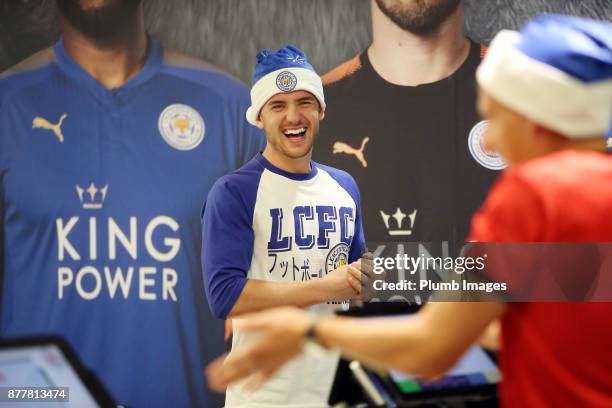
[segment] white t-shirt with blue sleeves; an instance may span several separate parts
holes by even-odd
[[[260,154],[240,169],[219,179],[212,188],[203,211],[203,245],[202,256],[205,284],[209,303],[214,314],[221,318],[227,317],[241,293],[248,279],[252,279],[291,283],[321,278],[338,267],[358,260],[366,248],[362,228],[359,193],[355,181],[345,172],[312,162],[311,171],[305,174],[290,173],[276,168]],[[254,393],[243,392],[239,385],[230,387],[227,392],[226,406],[257,407],[319,407],[326,406],[337,360],[337,355],[322,358],[303,355],[286,366],[271,380]],[[325,314],[339,308],[339,301],[310,307],[312,313]],[[232,350],[241,349],[249,340],[247,334],[234,330]]]

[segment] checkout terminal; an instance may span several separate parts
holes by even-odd
[[[392,371],[384,373],[375,372],[364,367],[356,361],[349,362],[341,359],[336,374],[329,400],[330,405],[334,407],[380,407],[393,408],[416,407],[469,408],[490,408],[497,407],[496,389],[502,378],[494,356],[479,346],[475,345],[467,351],[453,368],[440,378],[433,380],[420,379],[408,374]],[[378,319],[401,319],[416,311],[417,307],[404,304],[385,303],[378,308],[357,309],[338,314],[358,317]]]

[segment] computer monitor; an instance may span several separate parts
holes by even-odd
[[[439,399],[451,396],[474,397],[494,395],[496,387],[501,380],[501,373],[496,364],[488,354],[479,346],[475,345],[466,352],[452,369],[440,378],[433,381],[418,378],[413,375],[392,371],[385,377],[385,382],[399,402],[420,401],[431,399]]]
[[[75,354],[65,341],[57,337],[35,337],[4,340],[0,340],[0,388],[4,394],[8,394],[8,390],[13,390],[9,399],[8,395],[0,395],[0,406],[14,407],[49,407],[50,401],[54,401],[51,405],[57,408],[117,407],[111,397],[93,373],[84,368]],[[25,396],[23,391],[15,392],[15,390],[24,390],[29,388],[35,388],[39,391]],[[63,387],[63,391],[51,393],[43,391]]]

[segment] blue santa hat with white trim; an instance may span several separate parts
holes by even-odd
[[[326,107],[321,79],[309,63],[303,51],[291,44],[274,52],[269,49],[262,49],[257,55],[257,61],[251,91],[251,104],[246,113],[246,119],[255,126],[261,109],[270,98],[276,94],[301,90],[307,91],[314,95],[319,102],[323,111]]]
[[[605,134],[607,147],[612,148],[612,23],[582,18],[550,14],[536,17],[526,24],[520,33],[504,30],[495,36],[483,61],[477,71],[477,80],[483,90],[504,105],[531,120],[572,139],[579,139]]]

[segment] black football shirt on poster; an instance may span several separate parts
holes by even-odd
[[[325,85],[326,116],[314,149],[315,161],[345,170],[355,178],[360,189],[365,236],[368,242],[448,242],[454,251],[468,234],[471,215],[480,205],[504,162],[496,155],[483,149],[482,140],[486,126],[476,113],[475,71],[481,59],[481,46],[472,42],[468,58],[453,75],[440,81],[418,86],[398,86],[385,81],[373,70],[366,51],[324,76],[325,81],[335,80],[334,75],[342,78]]]

